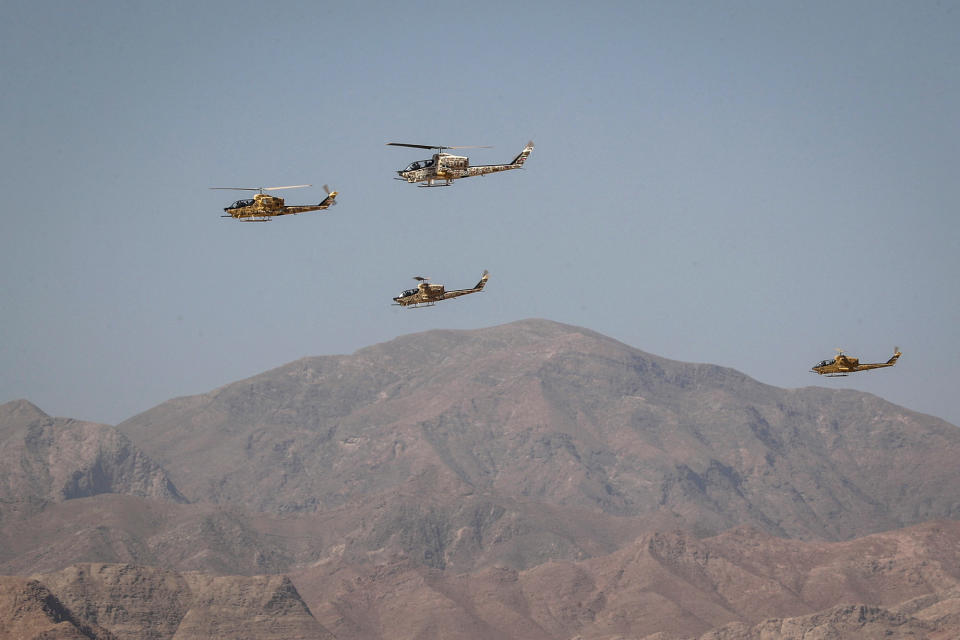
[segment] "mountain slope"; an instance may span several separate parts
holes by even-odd
[[[290,580],[284,576],[206,576],[195,573],[182,574],[162,569],[124,564],[87,563],[69,566],[60,571],[27,578],[0,576],[0,640],[49,639],[126,640],[184,640],[216,638],[225,639],[332,640],[333,636],[314,618]]]
[[[924,637],[927,631],[952,639],[960,629],[960,522],[942,521],[842,542],[806,542],[775,538],[755,529],[738,529],[702,541],[682,533],[648,533],[615,553],[575,562],[559,561],[520,571],[499,567],[458,576],[400,561],[346,568],[331,566],[306,567],[292,577],[319,620],[342,640],[430,637],[435,631],[452,640],[524,638],[528,640],[641,638],[660,632],[666,638],[689,638],[713,631],[712,640],[787,637]]]
[[[24,516],[38,511],[43,505],[106,493],[117,493],[158,498],[180,502],[184,500],[163,469],[130,442],[128,438],[110,426],[48,416],[29,402],[22,400],[0,405],[0,497],[0,520],[13,515]]]
[[[960,485],[960,430],[940,420],[905,410],[868,394],[815,388],[785,390],[764,385],[728,368],[668,361],[583,329],[541,320],[528,320],[478,331],[426,331],[345,355],[306,358],[203,395],[171,400],[118,426],[164,466],[190,499],[239,504],[279,513],[320,511],[410,496],[423,512],[407,525],[422,525],[432,506],[441,511],[465,496],[481,496],[497,505],[510,500],[584,509],[610,516],[640,518],[660,528],[684,527],[706,536],[744,523],[787,537],[844,539],[936,518],[960,516],[960,497],[950,487]],[[456,528],[470,525],[462,519],[447,524]],[[450,544],[455,533],[437,531]]]
[[[77,619],[49,589],[38,581],[20,577],[0,576],[0,640],[116,640],[114,635],[103,629]]]

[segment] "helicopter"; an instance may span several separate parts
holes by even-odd
[[[396,306],[410,307],[433,306],[438,302],[482,291],[489,277],[489,272],[485,269],[480,280],[472,289],[466,289],[446,291],[443,284],[430,284],[426,282],[431,278],[420,276],[413,277],[418,281],[417,288],[405,290],[393,299]]]
[[[443,151],[474,148],[491,148],[483,146],[433,146],[390,142],[387,146],[396,146],[438,150],[430,159],[413,162],[404,169],[396,172],[400,176],[395,179],[413,183],[424,183],[417,186],[427,187],[450,186],[455,179],[478,176],[482,176],[487,174],[521,168],[535,146],[531,140],[518,155],[508,164],[471,166],[467,157],[448,154]]]
[[[235,188],[211,187],[215,190],[227,190],[258,191],[252,198],[238,200],[223,209],[227,214],[220,217],[228,217],[251,222],[269,222],[273,217],[314,211],[325,210],[336,203],[337,191],[329,191],[328,185],[322,185],[328,196],[317,205],[289,206],[285,204],[283,198],[263,193],[269,191],[308,187],[313,186],[308,184],[276,187]]]
[[[810,369],[820,375],[827,375],[827,377],[845,377],[850,373],[867,370],[894,366],[901,355],[899,348],[895,346],[893,355],[886,363],[870,363],[860,364],[858,358],[850,357],[844,354],[842,349],[837,349],[838,354],[831,360],[824,360]]]

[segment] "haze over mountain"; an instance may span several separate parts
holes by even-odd
[[[486,329],[416,333],[346,355],[305,358],[204,394],[171,400],[113,427],[50,417],[25,400],[0,405],[0,572],[35,577],[38,583],[10,582],[13,595],[47,589],[67,613],[31,619],[39,625],[69,623],[90,637],[134,637],[151,627],[159,637],[243,637],[244,620],[262,615],[254,604],[236,604],[234,626],[213,621],[223,607],[201,594],[213,589],[229,600],[286,572],[309,608],[306,619],[292,603],[268,630],[324,628],[342,640],[377,638],[634,638],[662,632],[661,638],[754,638],[795,633],[841,634],[869,628],[900,637],[931,637],[959,629],[960,517],[960,430],[942,420],[901,408],[869,394],[813,387],[789,390],[767,386],[729,368],[665,360],[582,328],[541,320],[527,320]],[[175,598],[152,587],[121,606],[125,586],[154,581],[177,586]],[[115,587],[77,586],[68,576],[114,576]],[[119,606],[135,608],[139,623],[103,614]],[[103,569],[64,569],[92,561]]]
[[[662,359],[584,329],[541,320],[529,320],[478,331],[435,331],[403,337],[349,355],[306,358],[203,395],[172,400],[117,426],[167,469],[179,489],[192,500],[239,504],[274,513],[315,512],[406,496],[415,498],[425,518],[429,509],[450,509],[465,498],[523,501],[620,517],[639,517],[660,527],[686,527],[707,535],[747,523],[780,536],[839,540],[960,513],[959,431],[941,420],[902,409],[869,394],[813,388],[786,390],[767,386],[731,369]],[[395,527],[406,517],[394,513]]]

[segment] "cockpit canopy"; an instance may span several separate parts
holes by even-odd
[[[402,298],[414,295],[414,294],[418,293],[418,289],[409,289],[404,291],[396,297],[401,298]]]
[[[232,204],[225,208],[225,212],[227,210],[236,209],[244,207],[251,206],[255,203],[254,199],[241,199],[236,201]]]
[[[410,171],[422,169],[431,167],[435,164],[433,159],[428,159],[426,160],[416,161],[407,166],[404,171]]]
[[[834,363],[834,360],[823,360],[818,364],[814,366],[818,368],[830,365]]]

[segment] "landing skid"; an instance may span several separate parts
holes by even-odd
[[[222,215],[219,217],[226,218],[234,218],[242,222],[269,222],[272,218],[268,216],[242,216]]]
[[[849,374],[826,374],[825,378],[826,377],[848,377]]]
[[[452,186],[452,182],[448,183],[442,184],[421,184],[417,185],[418,187],[423,188],[445,187]]]

